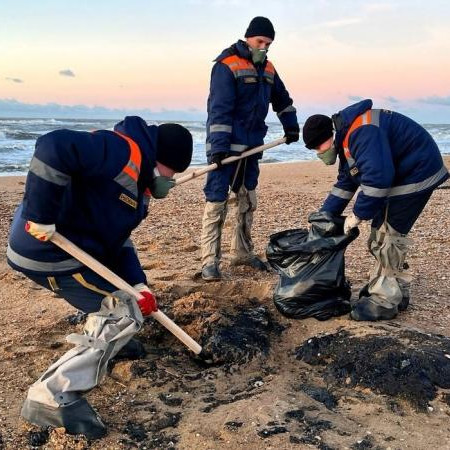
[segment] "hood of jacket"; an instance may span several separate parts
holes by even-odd
[[[251,52],[246,42],[242,40],[238,40],[238,41],[226,49],[225,49],[215,58],[214,62],[220,61],[229,56],[233,55],[237,55],[243,58],[247,59],[251,61],[252,59]]]

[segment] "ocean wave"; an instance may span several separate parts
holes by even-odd
[[[54,119],[0,119],[0,123],[5,124],[19,124],[22,126],[31,125],[52,124],[62,124],[67,122],[63,122],[65,121]]]
[[[13,130],[9,131],[3,132],[3,137],[8,139],[19,140],[35,140],[42,135],[46,133],[42,132],[30,132],[18,130]],[[0,139],[2,136],[0,131],[0,133]]]
[[[0,173],[14,172],[15,174],[26,171],[34,150],[35,140],[40,136],[51,131],[62,128],[83,131],[90,131],[94,129],[111,129],[118,120],[102,119],[104,120],[76,119],[0,119]],[[282,145],[271,149],[264,153],[261,163],[317,160],[315,153],[306,149],[301,141],[288,145]],[[187,127],[193,135],[194,147],[192,166],[206,165],[205,145],[206,131],[206,123],[202,121],[180,121],[179,123]],[[425,124],[424,126],[433,137],[439,147],[442,154],[450,154],[450,125]],[[267,123],[269,127],[265,142],[269,143],[283,136],[283,129],[280,123]],[[160,124],[166,121],[152,121],[148,124]]]
[[[30,164],[15,164],[9,163],[11,164],[4,164],[0,165],[0,173],[3,174],[12,174],[10,173],[18,174],[19,171],[22,175],[23,174],[27,173],[29,165]]]

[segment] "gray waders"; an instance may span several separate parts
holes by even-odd
[[[361,290],[359,300],[352,304],[351,317],[356,320],[366,320],[371,321],[392,319],[397,315],[399,310],[405,310],[409,301],[409,284],[412,278],[405,270],[405,261],[408,248],[412,240],[398,232],[385,221],[379,230],[372,228],[368,243],[370,252],[376,259],[375,265],[370,275],[369,283]]]
[[[257,207],[256,190],[248,191],[243,185],[236,194],[236,222],[231,241],[231,249],[232,263],[236,264],[247,261],[254,257],[253,248],[254,248],[251,236],[251,229],[253,221],[253,214]],[[202,267],[208,266],[213,264],[219,266],[221,255],[221,239],[223,227],[227,213],[228,201],[222,202],[206,202],[203,218],[202,225],[201,245],[202,251]]]
[[[22,416],[29,422],[43,426],[64,427],[69,434],[83,434],[89,439],[95,439],[103,437],[106,433],[106,428],[98,416],[86,400],[81,395],[95,387],[105,375],[108,361],[141,329],[143,318],[135,299],[122,291],[117,291],[103,299],[101,309],[97,312],[88,314],[82,335],[72,334],[67,337],[67,341],[76,345],[51,366],[30,388],[21,412]]]

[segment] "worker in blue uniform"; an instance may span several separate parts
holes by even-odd
[[[262,145],[267,129],[265,121],[270,103],[283,125],[287,144],[297,141],[299,137],[299,128],[295,109],[291,98],[274,66],[267,58],[267,52],[276,35],[271,21],[264,17],[255,17],[250,23],[245,34],[246,41],[240,40],[222,52],[215,60],[211,75],[210,90],[207,107],[208,116],[207,123],[206,151],[208,163],[216,163],[220,168],[208,174],[204,190],[206,201],[203,219],[201,243],[202,251],[202,278],[209,281],[220,279],[221,240],[222,230],[226,215],[229,195],[232,190],[236,195],[237,205],[236,225],[234,229],[231,244],[231,265],[247,265],[260,270],[267,270],[266,264],[254,254],[251,233],[253,214],[257,205],[255,189],[258,183],[260,154],[248,157],[238,162],[222,166],[220,161],[229,156],[237,155],[250,148]]]
[[[72,334],[66,339],[76,346],[60,358],[32,385],[22,409],[22,416],[30,422],[43,426],[64,427],[69,434],[85,434],[90,440],[106,435],[106,427],[82,394],[96,386],[105,374],[108,361],[120,351],[137,342],[131,338],[141,328],[143,317],[158,309],[156,300],[147,285],[147,280],[130,237],[131,232],[147,216],[150,198],[164,198],[174,184],[173,175],[186,169],[190,164],[193,146],[190,131],[178,124],[147,125],[141,117],[128,117],[114,126],[114,131],[102,130],[91,132],[56,130],[40,137],[37,141],[27,177],[24,197],[13,218],[7,251],[9,265],[37,283],[54,292],[76,308],[88,314],[82,335]],[[106,266],[142,293],[143,298],[138,301],[113,286],[52,243],[50,239],[56,230]]]
[[[449,173],[443,162],[438,146],[426,130],[411,119],[399,113],[383,109],[372,109],[372,100],[363,100],[342,110],[331,118],[320,114],[308,117],[303,129],[303,137],[306,147],[316,150],[318,157],[327,165],[334,164],[339,156],[339,168],[338,179],[320,210],[340,215],[359,188],[352,212],[345,219],[344,229],[345,233],[365,221],[371,220],[371,231],[368,246],[376,261],[368,283],[360,292],[359,299],[352,304],[351,317],[355,320],[372,320],[391,319],[408,306],[410,277],[405,259],[411,240],[407,236],[413,225],[423,210],[434,190],[449,178]]]

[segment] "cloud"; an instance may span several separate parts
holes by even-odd
[[[356,102],[360,101],[364,99],[363,97],[355,95],[348,95],[348,99],[351,101],[356,101]]]
[[[429,96],[429,97],[418,99],[419,102],[433,105],[450,106],[450,96],[443,97],[437,96]]]
[[[55,103],[39,104],[33,104],[20,102],[13,98],[5,99],[0,99],[0,117],[24,117],[45,118],[98,119],[96,118],[109,119],[121,119],[128,115],[137,115],[142,117],[147,120],[159,121],[163,120],[172,121],[187,121],[191,120],[196,121],[205,119],[207,114],[203,111],[199,111],[194,108],[190,108],[183,110],[174,110],[162,108],[159,112],[146,108],[133,109],[129,108],[109,108],[101,106],[73,105],[63,105]]]
[[[17,83],[22,83],[25,82],[21,79],[17,78],[6,77],[5,79],[12,82]]]
[[[384,101],[385,100],[391,103],[395,103],[396,104],[400,102],[401,101],[396,98],[392,96],[386,96],[388,97],[384,97]]]
[[[59,75],[67,77],[75,77],[75,75],[73,71],[69,69],[64,69],[66,70],[61,70],[59,71]]]

